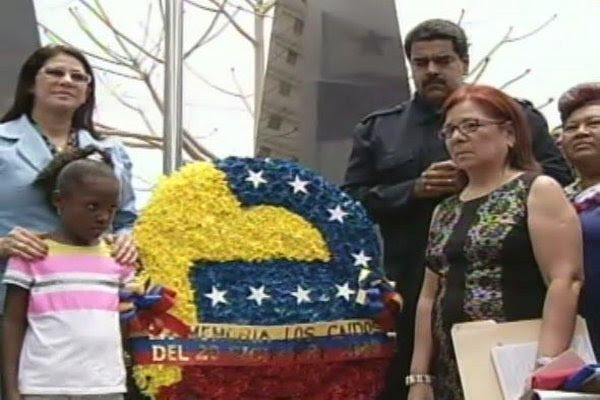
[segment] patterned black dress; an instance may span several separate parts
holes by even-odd
[[[529,173],[524,173],[486,196],[463,202],[456,196],[450,197],[439,204],[432,222],[426,258],[427,268],[440,276],[440,285],[433,311],[433,335],[435,354],[432,371],[436,378],[434,387],[437,400],[458,400],[463,398],[461,386],[450,333],[453,324],[461,322],[490,319],[499,322],[541,318],[546,288],[534,257],[527,225],[527,199],[530,187],[536,175]]]

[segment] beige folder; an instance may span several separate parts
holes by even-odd
[[[502,323],[488,320],[464,323],[454,325],[451,332],[464,393],[466,400],[503,400],[503,396],[492,359],[491,352],[493,347],[501,345],[534,342],[538,341],[541,324],[541,320],[532,320]],[[582,335],[588,340],[587,328],[584,320],[578,316],[575,335]]]

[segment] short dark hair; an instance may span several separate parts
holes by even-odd
[[[445,117],[449,110],[456,105],[465,101],[471,101],[484,108],[491,117],[501,121],[506,121],[510,122],[514,129],[515,141],[514,146],[508,150],[508,164],[513,168],[520,170],[540,172],[541,169],[533,154],[532,147],[532,135],[530,126],[523,108],[512,98],[500,90],[487,85],[463,85],[453,92],[443,105],[443,113]]]
[[[558,107],[563,125],[571,114],[578,109],[591,104],[600,104],[600,82],[588,82],[586,83],[579,84],[571,88],[562,94],[558,102]]]
[[[464,30],[457,23],[442,19],[431,19],[420,23],[407,34],[404,45],[406,55],[410,60],[413,43],[418,41],[449,40],[452,42],[454,50],[463,62],[468,62],[469,58],[468,51],[468,41]]]
[[[34,103],[34,98],[31,90],[35,84],[35,79],[38,72],[50,58],[63,54],[70,56],[78,60],[83,66],[86,72],[91,78],[88,86],[89,92],[85,103],[80,106],[73,115],[72,124],[72,129],[84,129],[88,131],[97,139],[102,138],[94,131],[93,114],[95,103],[95,81],[92,68],[84,55],[78,50],[69,46],[59,45],[49,45],[40,48],[33,52],[27,59],[22,66],[19,74],[18,81],[12,106],[0,120],[0,122],[8,122],[19,118],[25,114],[31,116]]]
[[[35,186],[43,190],[47,200],[51,204],[55,192],[58,191],[62,193],[69,191],[74,186],[81,182],[87,177],[104,177],[113,178],[119,182],[114,172],[114,166],[110,154],[92,145],[89,145],[82,149],[75,149],[58,154],[39,174],[34,182]]]

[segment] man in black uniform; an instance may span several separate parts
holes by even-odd
[[[385,399],[403,399],[406,393],[404,379],[409,372],[413,344],[415,309],[424,274],[424,259],[428,230],[433,209],[441,199],[460,190],[464,184],[448,155],[444,142],[437,135],[443,124],[440,111],[441,106],[451,93],[462,84],[469,65],[467,37],[461,27],[449,21],[435,19],[422,22],[408,34],[405,41],[405,51],[411,66],[416,92],[412,99],[395,107],[370,114],[356,127],[353,148],[346,174],[343,188],[362,202],[379,225],[384,243],[384,265],[389,278],[397,281],[397,288],[404,299],[404,310],[399,322],[398,335],[399,352],[389,376]],[[549,134],[546,120],[529,102],[519,101],[526,113],[532,128],[534,153],[546,173],[565,185],[572,180],[571,173]]]

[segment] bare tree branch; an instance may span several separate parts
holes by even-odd
[[[144,123],[149,132],[151,132],[153,136],[158,136],[157,132],[156,132],[151,123],[146,113],[143,109],[128,102],[122,97],[112,90],[109,85],[106,85],[109,89],[114,98],[121,104],[125,107],[137,113],[140,117]]]
[[[203,159],[217,159],[217,157],[211,152],[198,143],[185,128],[183,131],[183,148],[191,158],[196,160]],[[164,106],[158,93],[150,81],[149,75],[140,70],[142,81],[148,89],[155,104],[159,111],[164,115]]]
[[[539,32],[545,28],[557,18],[557,14],[553,14],[548,20],[544,21],[541,25],[526,33],[520,36],[514,37],[510,37],[514,27],[510,26],[505,34],[500,41],[497,42],[488,52],[471,70],[467,75],[470,76],[476,73],[482,67],[484,63],[489,63],[493,54],[497,52],[502,46],[508,43],[512,43],[523,40],[532,36]]]
[[[95,128],[99,133],[103,135],[120,137],[124,138],[135,139],[157,148],[161,148],[163,142],[162,138],[149,135],[141,133],[125,131],[116,128],[99,122],[95,124]]]
[[[137,174],[133,176],[135,180],[140,181],[145,184],[148,185],[148,189],[147,190],[149,191],[153,189],[156,183],[150,181],[144,177],[138,174]],[[143,188],[142,190],[144,190]]]
[[[257,4],[253,2],[250,0],[244,0],[252,9],[256,9]]]
[[[151,83],[148,74],[144,72],[138,62],[129,51],[117,34],[112,28],[112,23],[105,23],[105,24],[113,33],[122,50],[126,53],[126,56],[119,56],[119,58],[126,59],[122,63],[122,65],[127,67],[135,72],[139,75],[138,79],[142,81],[148,89],[152,97],[160,112],[163,113],[163,109],[162,102],[155,89]],[[72,10],[70,10],[72,14],[78,22],[81,29],[85,32],[88,37],[96,43],[100,43],[93,33],[86,28],[82,19],[77,13]],[[92,8],[83,0],[78,0],[86,5],[90,10]],[[96,12],[97,17],[103,20],[104,17]],[[100,46],[104,46],[101,43]],[[116,98],[120,98],[117,95]]]
[[[520,80],[530,73],[531,71],[532,70],[528,68],[515,77],[509,80],[499,87],[499,89],[503,90],[509,86],[510,85]]]
[[[201,75],[191,67],[188,63],[184,63],[184,65],[189,72],[204,83],[210,87],[220,92],[225,94],[243,99],[246,99],[252,95],[248,94],[245,94],[242,92],[240,87],[236,85],[236,88],[240,91],[236,92],[226,89],[214,84],[210,81]]]
[[[108,68],[104,67],[94,64],[93,69],[101,71],[110,74],[118,76],[129,79],[140,80],[142,79],[138,76],[131,75],[124,73],[112,70]]]
[[[255,116],[255,112],[253,111],[252,107],[248,101],[246,96],[239,96],[243,103],[246,109],[253,118]],[[242,89],[235,72],[235,68],[231,68],[230,70],[231,72],[232,78],[236,87],[240,93],[242,93]]]
[[[482,76],[489,64],[491,58],[487,57],[483,59],[483,62],[479,68],[479,70],[477,74],[474,78],[472,82],[473,84],[477,83]]]
[[[199,159],[210,160],[215,160],[220,159],[216,155],[197,142],[187,129],[183,129],[183,145],[185,149],[187,146],[195,150],[197,154],[198,153],[194,159],[199,160]],[[194,151],[192,150],[187,152],[189,154]]]
[[[270,0],[272,1],[267,1],[267,2],[263,4],[262,10],[260,10],[262,14],[266,14],[268,12],[277,4],[278,0]]]
[[[213,8],[203,5],[202,5],[190,0],[185,0],[186,2],[187,3],[201,10],[215,13],[219,13],[220,11],[221,10]]]
[[[230,22],[235,29],[254,46],[256,45],[255,39],[242,28],[237,22],[234,18],[225,8],[227,1],[224,1],[222,6],[217,0],[207,0],[218,8],[218,12],[222,13]],[[187,3],[202,9],[206,10],[207,8],[198,4],[194,1],[190,0],[187,0]]]
[[[265,18],[269,16],[265,15],[275,6],[278,0],[275,0],[261,4],[247,0],[244,1],[250,6],[250,8],[246,8],[240,5],[234,5],[240,11],[257,16],[263,17]]]
[[[166,30],[162,29],[158,40],[154,47],[155,48],[153,48],[149,50],[155,54],[155,55],[161,53],[162,51],[162,46],[164,42],[165,38],[165,31]],[[157,63],[152,63],[149,68],[147,72],[148,75],[151,76],[159,65],[162,65]]]
[[[536,109],[540,110],[546,107],[554,102],[554,98],[553,97],[549,97],[545,102],[540,104],[540,105],[535,106]]]
[[[146,48],[148,43],[150,28],[150,23],[152,16],[152,9],[153,3],[149,3],[145,20],[145,23],[141,26],[143,30],[143,37],[141,47]],[[141,52],[137,55],[138,59],[141,55]]]
[[[150,144],[146,144],[137,142],[127,141],[121,141],[122,144],[128,147],[133,148],[152,149],[159,149],[155,146]]]
[[[164,115],[164,102],[158,89],[154,86],[152,76],[158,65],[164,65],[162,51],[164,44],[164,28],[161,32],[157,42],[149,50],[150,23],[142,24],[144,38],[139,42],[126,34],[115,25],[99,0],[78,0],[82,7],[68,9],[79,28],[98,50],[83,52],[98,62],[117,66],[132,73],[123,72],[102,64],[93,66],[102,73],[98,76],[104,79],[103,84],[121,105],[135,112],[142,120],[151,135],[144,135],[133,132],[121,132],[106,125],[98,124],[98,128],[108,135],[119,136],[127,139],[127,144],[137,147],[148,148],[160,148],[163,142],[152,125],[147,110],[129,101],[113,87],[106,79],[108,75],[140,81],[148,91],[153,102],[159,112]],[[189,56],[202,45],[215,38],[226,29],[230,24],[247,40],[255,46],[255,41],[237,22],[235,17],[241,11],[241,7],[235,7],[226,0],[206,0],[216,8],[210,9],[190,0],[186,0],[192,5],[215,13],[214,17],[203,33],[185,53],[185,58]],[[192,159],[216,159],[216,156],[199,143],[196,137],[184,128],[183,133],[183,147],[186,155]],[[112,47],[99,37],[88,23],[97,21],[110,31],[119,47]],[[243,94],[234,74],[234,83],[239,93],[224,89],[198,75],[201,80],[215,89],[241,99],[249,111],[247,99],[250,95]],[[158,0],[158,8],[163,21],[165,21],[165,8],[162,0]],[[147,21],[151,21],[153,5],[149,4],[145,14]],[[47,35],[61,41],[62,38],[41,25]],[[218,22],[221,15],[225,16],[226,21],[221,28]],[[83,13],[91,13],[91,17]]]
[[[219,18],[222,14],[220,13],[215,13],[209,25],[205,31],[195,43],[188,50],[183,53],[183,60],[190,56],[195,50],[201,46],[212,31],[216,25]],[[228,0],[222,0],[225,2]]]
[[[230,25],[230,21],[227,21],[216,31],[211,35],[203,40],[202,45],[205,45],[215,39],[224,32],[226,28]],[[233,15],[237,15],[237,11],[233,13],[235,14]]]
[[[221,34],[231,23],[231,19],[228,19],[227,23],[223,25],[213,34],[209,36],[217,21],[220,16],[225,14],[218,10],[212,9],[208,9],[215,14],[213,19],[209,27],[205,32],[190,49],[184,52],[183,59],[188,58],[195,50],[201,46],[206,44],[213,40]],[[231,18],[235,18],[240,10],[238,9],[231,14]],[[192,4],[190,1],[190,4],[195,6],[202,7],[196,4]],[[227,0],[223,0],[223,4],[224,6]]]
[[[130,139],[134,139],[146,143],[146,144],[155,148],[162,148],[163,138],[136,132],[126,131],[121,130],[111,126],[101,123],[95,123],[95,130],[103,135],[110,136],[125,138]],[[217,132],[214,130],[203,136],[204,137],[208,137],[213,135]]]
[[[491,50],[489,50],[487,54],[476,64],[468,74],[469,76],[476,72],[480,68],[482,67],[485,62],[489,63],[491,57],[501,46],[505,44],[509,37],[514,27],[510,26],[505,34],[502,39],[493,46]]]
[[[133,40],[124,34],[115,27],[98,0],[94,0],[97,10],[89,4],[88,4],[86,0],[79,0],[79,2],[85,6],[88,10],[112,32],[115,37],[119,42],[124,41],[131,45],[147,57],[159,63],[164,63],[163,59],[156,57],[141,46]],[[131,57],[133,60],[137,60],[133,57]],[[123,48],[123,45],[120,46]]]
[[[462,23],[464,19],[465,14],[465,10],[466,9],[462,8],[458,19],[457,21],[457,25],[461,26]]]
[[[75,47],[72,43],[68,41],[59,35],[54,31],[42,23],[38,22],[38,26],[41,27],[44,33],[50,40],[54,42],[58,42],[70,47]],[[110,63],[115,65],[122,66],[122,62],[111,59],[80,49],[77,50],[81,51],[85,55],[107,63]]]
[[[513,38],[508,39],[507,41],[510,42],[514,42],[518,41],[523,40],[541,31],[556,19],[558,15],[554,13],[551,17],[536,28],[520,36]]]
[[[102,14],[97,18],[104,18],[103,22],[110,30],[119,46],[122,50],[127,56],[133,68],[137,71],[140,76],[144,75],[143,74],[140,63],[140,59],[132,54],[125,44],[123,40],[113,27],[112,29],[112,24],[109,18],[97,0],[93,0],[98,8],[100,14]],[[84,0],[79,1],[84,2]]]
[[[165,7],[163,1],[164,0],[158,0],[159,6],[159,8],[161,15],[163,23],[163,26],[166,26],[166,16]]]
[[[127,58],[115,52],[99,40],[96,37],[87,26],[83,19],[75,9],[69,7],[69,12],[73,17],[79,27],[94,44],[99,48],[107,55],[112,58],[116,61],[120,61],[126,64],[125,59]]]

